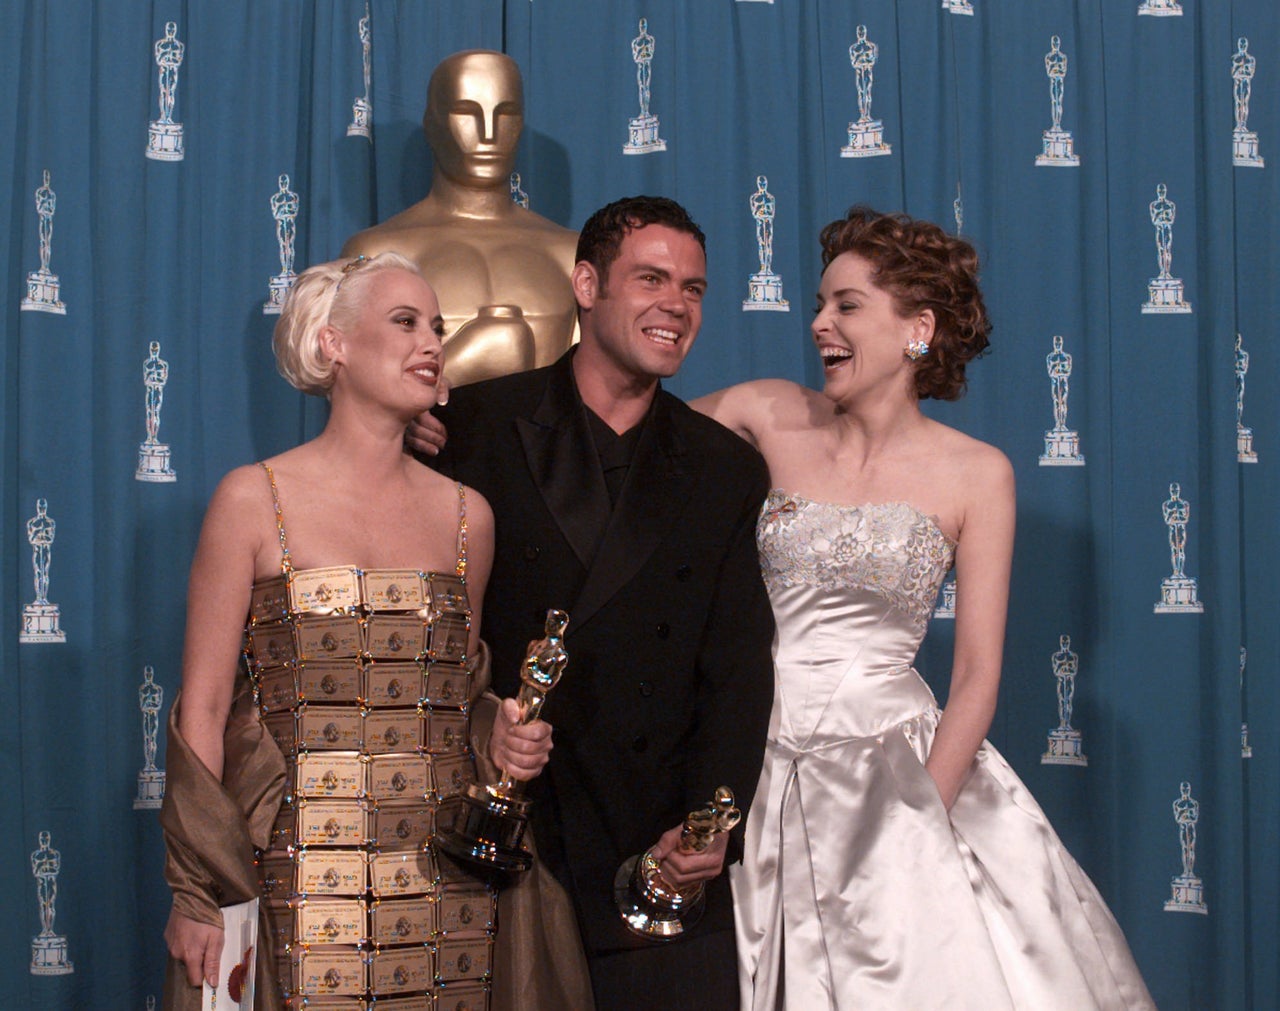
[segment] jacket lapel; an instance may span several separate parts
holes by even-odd
[[[690,495],[696,477],[687,457],[684,443],[674,426],[670,400],[659,390],[655,404],[639,440],[615,509],[591,565],[583,588],[571,614],[574,624],[580,627],[638,572],[661,542]],[[605,496],[607,516],[607,490]]]
[[[584,567],[590,566],[605,535],[610,515],[609,498],[587,422],[573,385],[570,354],[565,355],[552,367],[542,399],[530,418],[517,418],[516,424],[533,479],[557,524]]]

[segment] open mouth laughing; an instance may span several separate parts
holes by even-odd
[[[818,349],[824,368],[828,370],[836,368],[853,358],[853,352],[847,349],[833,346],[823,346]]]

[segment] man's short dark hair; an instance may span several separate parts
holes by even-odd
[[[575,258],[575,262],[587,261],[595,268],[602,288],[606,282],[609,268],[619,255],[622,241],[629,232],[653,224],[662,225],[693,236],[698,242],[705,255],[706,245],[705,235],[683,206],[668,198],[642,195],[619,199],[594,212],[583,226],[579,236]]]

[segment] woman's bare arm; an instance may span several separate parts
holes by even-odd
[[[989,729],[996,706],[1001,671],[1015,524],[1015,494],[1012,468],[1004,455],[986,446],[982,458],[970,471],[974,476],[967,493],[956,557],[956,637],[948,700],[926,765],[946,806],[949,810],[964,782],[977,751]]]

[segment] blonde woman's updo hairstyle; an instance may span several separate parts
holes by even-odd
[[[891,296],[899,316],[908,317],[926,308],[933,310],[936,328],[928,352],[914,364],[917,397],[956,400],[966,390],[965,366],[988,347],[991,328],[978,282],[978,256],[970,242],[948,234],[937,225],[901,214],[886,214],[856,205],[841,219],[829,223],[820,234],[824,271],[837,256],[849,251],[872,264],[874,283]]]
[[[320,336],[324,326],[331,325],[340,331],[355,325],[364,306],[365,296],[371,279],[381,271],[389,269],[406,270],[421,277],[421,271],[415,263],[399,253],[385,252],[375,256],[331,261],[312,266],[300,274],[289,292],[274,330],[272,343],[279,373],[295,388],[307,394],[327,396],[334,382],[333,364],[323,353]]]

